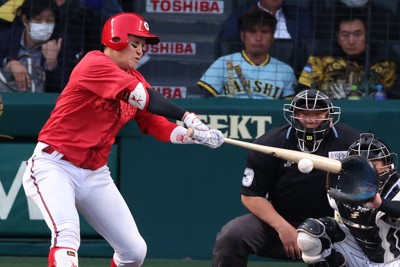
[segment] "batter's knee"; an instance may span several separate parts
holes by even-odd
[[[72,248],[78,251],[80,244],[81,239],[80,238],[80,230],[79,226],[75,223],[64,223],[60,224],[57,224],[57,232],[56,234],[53,230],[52,233],[52,241],[54,241],[53,247],[55,245],[59,247],[65,247]]]
[[[147,245],[144,239],[140,238],[135,240],[135,244],[128,247],[122,248],[118,248],[115,252],[113,258],[114,261],[117,266],[132,267],[138,267],[142,265],[145,259],[147,252]]]

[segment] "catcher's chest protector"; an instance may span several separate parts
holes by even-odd
[[[375,219],[378,212],[377,210],[364,208],[360,206],[352,206],[343,204],[338,206],[338,209],[344,224],[347,226],[353,236],[357,237],[356,240],[359,245],[363,251],[368,257],[373,262],[379,263],[384,261],[384,249],[382,246],[383,241],[379,234],[380,228],[375,224]]]

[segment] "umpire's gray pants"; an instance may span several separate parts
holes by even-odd
[[[216,241],[213,250],[212,267],[246,267],[249,255],[256,255],[264,257],[276,258],[290,260],[285,254],[282,244],[276,231],[268,225],[252,214],[247,214],[232,220],[222,227],[221,231],[217,235]]]

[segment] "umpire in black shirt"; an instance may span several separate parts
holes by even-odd
[[[326,172],[314,169],[309,173],[301,173],[295,163],[255,151],[249,151],[246,167],[243,176],[241,194],[242,203],[251,213],[238,217],[228,222],[217,235],[213,251],[212,267],[236,267],[247,266],[248,256],[252,254],[264,257],[284,259],[301,259],[301,252],[297,244],[297,233],[296,228],[307,218],[314,217],[333,216],[333,211],[329,205],[325,187],[326,179]],[[350,145],[359,137],[360,131],[338,122],[340,117],[340,108],[333,105],[328,97],[318,90],[310,89],[298,93],[289,104],[284,104],[284,114],[288,124],[275,128],[258,138],[255,143],[263,145],[306,152],[337,159],[344,157]]]

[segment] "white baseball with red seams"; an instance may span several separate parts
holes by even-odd
[[[309,159],[303,158],[305,159],[301,159],[298,163],[298,168],[300,172],[304,173],[308,173],[312,171],[313,169],[313,162]]]

